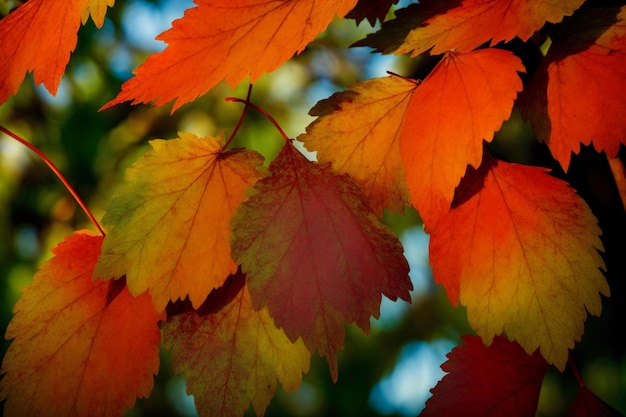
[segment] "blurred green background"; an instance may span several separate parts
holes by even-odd
[[[129,78],[133,69],[153,52],[165,46],[153,39],[193,4],[188,0],[122,0],[108,11],[104,27],[98,30],[90,20],[79,32],[79,41],[55,98],[28,76],[18,94],[0,107],[0,123],[41,149],[60,169],[99,220],[122,181],[124,170],[147,148],[149,139],[177,137],[177,131],[189,131],[201,136],[216,134],[223,129],[228,135],[238,121],[243,105],[224,101],[227,96],[245,97],[247,85],[218,87],[170,116],[171,105],[159,107],[119,105],[100,113],[97,109],[116,95],[122,82]],[[434,283],[427,263],[428,237],[423,233],[418,215],[408,208],[405,215],[386,215],[384,221],[398,233],[404,245],[415,288],[412,304],[383,302],[380,320],[373,320],[369,337],[357,328],[348,327],[346,346],[339,359],[339,381],[333,385],[325,362],[316,357],[298,392],[285,394],[280,388],[267,411],[266,416],[415,416],[421,411],[432,387],[442,375],[439,366],[461,335],[470,332],[463,308],[452,309],[442,289]],[[35,154],[7,136],[0,133],[0,330],[3,335],[22,288],[29,283],[38,266],[50,256],[50,248],[75,230],[83,228],[94,229],[61,183]],[[433,65],[433,59],[381,56],[363,48],[347,48],[373,29],[364,21],[357,27],[353,20],[338,20],[300,55],[255,83],[252,100],[269,112],[292,138],[298,136],[313,119],[306,113],[318,101],[356,81],[386,75],[387,70],[421,79]],[[571,172],[566,177],[590,203],[603,228],[612,297],[604,300],[602,318],[588,318],[585,337],[573,354],[589,387],[613,407],[626,414],[626,354],[622,335],[624,327],[624,251],[621,243],[626,229],[622,207],[604,157],[584,148],[582,157],[574,159]],[[162,352],[162,364],[151,398],[139,400],[128,416],[194,416],[193,400],[185,394],[184,377],[171,375],[168,352]],[[528,163],[539,163],[555,168],[545,148],[535,142],[528,127],[515,112],[498,134],[492,149],[505,158]],[[254,148],[271,160],[284,142],[266,118],[250,110],[234,144]],[[549,371],[542,391],[539,416],[561,416],[578,388],[570,373]],[[0,12],[5,13],[17,2],[4,0]],[[511,44],[522,57],[528,53],[524,45]],[[2,356],[10,343],[3,340],[1,350]]]

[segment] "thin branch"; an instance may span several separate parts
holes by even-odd
[[[87,216],[100,232],[102,236],[106,236],[102,228],[79,195],[60,171],[49,159],[46,155],[33,145],[4,127],[0,125],[0,131],[6,134],[24,145],[39,155],[54,173],[61,181],[85,213]]]
[[[255,104],[248,101],[245,101],[239,98],[233,97],[228,97],[224,100],[231,102],[243,103],[253,108],[259,112],[267,118],[275,127],[279,132],[286,142],[291,142],[291,140],[282,129],[280,126],[272,116],[262,108]]]

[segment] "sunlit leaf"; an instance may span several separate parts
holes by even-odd
[[[356,0],[232,0],[227,2],[215,0],[195,0],[197,6],[186,11],[184,17],[173,22],[173,27],[156,38],[169,44],[165,50],[152,55],[136,69],[135,76],[125,83],[119,95],[104,108],[129,100],[134,104],[155,101],[154,105],[162,105],[175,99],[173,110],[205,93],[222,80],[233,86],[250,76],[251,83],[267,72],[271,72],[295,54],[301,52],[331,21],[335,15],[342,17],[356,4]]]
[[[190,312],[175,316],[163,324],[164,340],[165,347],[172,350],[172,361],[174,370],[185,375],[188,393],[193,396],[200,416],[242,417],[251,402],[257,415],[261,417],[275,392],[278,380],[287,391],[298,389],[303,374],[309,370],[310,354],[300,339],[293,344],[282,331],[276,328],[266,308],[256,312],[252,307],[243,274],[239,273],[227,279],[225,285],[210,295],[208,303],[221,303],[224,298],[228,299],[227,303],[216,308],[209,305],[209,311],[205,314]]]
[[[219,287],[229,275],[238,269],[231,257],[229,221],[241,202],[245,200],[245,190],[261,176],[258,169],[264,159],[256,151],[242,150],[222,152],[223,136],[200,138],[188,133],[180,133],[179,139],[150,141],[153,149],[145,154],[127,170],[127,184],[114,198],[103,220],[103,224],[113,226],[104,241],[101,257],[96,268],[96,275],[106,279],[126,276],[128,286],[133,295],[149,290],[158,311],[163,311],[168,301],[188,296],[195,307],[203,302],[212,289]]]
[[[548,53],[522,98],[521,106],[522,114],[530,121],[538,138],[547,143],[554,157],[564,169],[568,169],[572,153],[577,154],[580,150],[580,144],[593,144],[596,150],[605,152],[611,158],[616,157],[621,144],[626,144],[626,99],[626,41],[626,8],[619,9],[591,9],[580,13],[565,22],[562,36],[553,40]]]
[[[560,22],[564,16],[571,15],[585,0],[473,0],[453,1],[425,0],[396,12],[397,18],[389,21],[383,25],[380,31],[355,44],[359,46],[371,46],[384,53],[404,54],[411,52],[412,58],[429,50],[432,55],[440,54],[448,50],[454,50],[458,52],[468,52],[489,41],[492,47],[502,41],[509,41],[516,37],[526,41],[547,22]]]
[[[321,166],[305,159],[291,144],[286,144],[270,166],[272,175],[261,180],[253,188],[255,192],[239,209],[232,222],[233,232],[232,246],[233,256],[246,272],[253,305],[257,309],[267,306],[278,327],[282,327],[292,342],[301,337],[312,352],[317,351],[328,360],[333,378],[337,378],[337,351],[343,347],[344,321],[354,323],[368,332],[371,316],[378,317],[382,293],[393,300],[400,298],[408,301],[412,286],[408,276],[408,265],[403,256],[401,244],[388,228],[384,227],[364,203],[358,189],[347,176],[337,176],[331,173],[329,165]]]
[[[547,174],[546,169],[508,163],[487,158],[478,171],[470,170],[461,185],[452,209],[431,233],[430,256],[435,280],[444,285],[452,305],[466,304],[470,324],[488,345],[494,336],[505,332],[508,338],[515,340],[530,354],[539,347],[544,359],[563,370],[569,351],[582,336],[587,312],[598,317],[601,311],[601,294],[609,295],[608,285],[600,269],[605,267],[599,252],[603,247],[599,237],[601,232],[589,207],[566,183]]]
[[[475,51],[463,55],[449,51],[415,91],[408,105],[399,141],[401,158],[412,203],[419,212],[427,229],[433,228],[440,217],[448,211],[454,195],[454,191],[465,171],[468,164],[477,167],[482,159],[483,141],[491,141],[494,133],[510,115],[516,95],[523,88],[518,73],[525,70],[518,57],[507,51],[493,48]]]
[[[6,399],[3,412],[8,416],[120,416],[124,410],[133,406],[136,397],[147,397],[153,387],[153,375],[158,371],[160,335],[158,321],[164,317],[156,313],[147,293],[134,299],[124,287],[114,288],[122,282],[92,280],[92,273],[100,251],[102,237],[78,232],[53,249],[55,257],[43,264],[15,306],[13,318],[6,332],[6,339],[13,339],[2,364],[0,387],[0,401]]]
[[[309,151],[317,151],[317,160],[322,163],[331,161],[334,172],[348,174],[357,182],[368,198],[369,204],[377,215],[382,217],[383,207],[395,211],[401,211],[409,201],[403,174],[398,146],[398,137],[408,103],[416,87],[416,83],[396,76],[373,79],[352,85],[349,89],[319,102],[309,113],[313,116],[318,116],[317,120],[307,127],[307,132],[297,137]]]

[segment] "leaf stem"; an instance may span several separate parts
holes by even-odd
[[[580,388],[582,388],[585,386],[581,376],[576,366],[575,365],[571,355],[571,353],[568,357],[568,365],[572,371],[578,383]]]
[[[254,84],[250,83],[248,89],[247,95],[245,100],[245,104],[244,108],[236,125],[225,144],[223,150],[227,148],[234,138],[239,129],[242,124],[244,118],[250,105],[250,101],[253,85]]]
[[[79,195],[60,171],[45,154],[33,145],[11,131],[0,125],[0,131],[6,134],[24,145],[39,155],[53,172],[61,181],[91,221],[104,237],[105,233],[102,228]]]
[[[243,103],[247,106],[252,107],[268,119],[275,127],[279,132],[286,142],[291,142],[291,140],[282,129],[276,121],[269,113],[259,106],[253,103],[248,100],[244,100],[236,97],[228,97],[224,100],[231,102]]]

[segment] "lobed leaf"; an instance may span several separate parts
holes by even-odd
[[[229,275],[238,269],[231,256],[229,221],[244,198],[246,189],[262,175],[258,170],[264,159],[255,151],[245,150],[223,151],[223,138],[201,138],[189,133],[180,133],[179,139],[150,141],[153,149],[145,154],[128,169],[126,186],[113,198],[102,224],[113,226],[104,241],[101,255],[95,273],[105,279],[125,276],[131,293],[136,295],[148,290],[158,310],[163,311],[168,302],[189,296],[194,308],[203,302],[212,289],[221,286]]]
[[[465,53],[448,52],[414,92],[408,105],[399,140],[399,148],[407,185],[413,205],[419,212],[427,230],[434,228],[439,218],[447,212],[453,199],[455,189],[466,170],[467,164],[477,167],[482,160],[483,140],[491,142],[494,133],[510,115],[516,95],[522,88],[522,83],[517,73],[525,70],[518,57],[508,51],[492,48]]]
[[[553,40],[547,55],[521,98],[520,109],[525,118],[531,121],[534,132],[540,140],[546,142],[553,156],[567,172],[572,153],[577,154],[580,150],[580,144],[593,145],[598,152],[604,151],[610,159],[616,157],[621,145],[626,143],[626,120],[623,116],[626,111],[626,82],[626,48],[624,40],[626,36],[626,6],[621,9],[594,9],[582,11],[564,23],[562,36]]]
[[[426,403],[426,407],[419,417],[443,417],[474,416],[489,417],[523,417],[535,415],[537,408],[542,382],[548,366],[545,360],[536,352],[530,356],[517,344],[499,336],[495,337],[491,345],[487,348],[478,337],[467,335],[462,337],[465,344],[454,348],[448,356],[448,360],[440,367],[447,373],[431,391],[433,395]]]
[[[401,54],[410,53],[414,57],[430,50],[430,54],[435,55],[451,50],[461,53],[471,51],[490,40],[490,47],[502,41],[507,42],[516,37],[526,41],[547,22],[558,23],[566,16],[570,15],[583,4],[585,0],[464,0],[446,1],[430,0],[420,2],[397,12],[397,18],[384,23],[379,32],[369,35],[364,40],[357,42],[355,46],[368,46],[376,48],[379,52]]]
[[[300,339],[293,344],[280,329],[276,328],[266,308],[257,311],[253,310],[243,274],[239,273],[230,277],[218,291],[233,292],[233,297],[228,304],[206,315],[189,312],[171,318],[162,325],[165,348],[172,350],[172,361],[175,372],[185,374],[188,393],[194,396],[199,416],[242,417],[251,402],[257,415],[262,416],[276,389],[278,379],[287,391],[298,389],[303,374],[309,370],[310,354]],[[220,299],[225,294],[219,293]]]
[[[452,209],[431,233],[430,256],[435,280],[444,285],[451,303],[455,305],[459,302],[466,305],[470,324],[488,345],[496,335],[505,332],[508,338],[516,341],[529,353],[539,348],[544,358],[562,371],[568,358],[568,351],[583,334],[586,311],[597,316],[601,313],[601,294],[608,296],[610,291],[600,268],[606,268],[598,251],[604,249],[598,236],[602,234],[589,207],[566,183],[547,174],[546,169],[503,162],[488,157],[478,171],[471,170],[460,186]]]
[[[355,6],[345,17],[348,18],[355,19],[357,26],[363,20],[367,19],[370,25],[374,26],[377,20],[383,22],[388,12],[393,5],[398,3],[398,0],[358,0]]]
[[[195,0],[197,7],[186,10],[184,17],[173,22],[173,27],[156,38],[169,44],[164,51],[153,54],[135,70],[135,76],[123,84],[121,91],[115,99],[106,104],[103,109],[128,100],[135,104],[155,101],[154,105],[162,105],[175,99],[173,110],[205,93],[223,80],[232,86],[239,83],[249,76],[252,83],[266,72],[271,72],[294,55],[301,52],[331,21],[335,15],[342,17],[356,4],[356,0],[232,0],[227,2],[216,0]]]
[[[369,205],[380,218],[385,207],[390,210],[400,212],[409,200],[402,169],[398,144],[398,138],[408,103],[417,87],[417,83],[398,77],[377,78],[354,84],[346,91],[334,94],[328,99],[322,100],[313,107],[309,114],[318,117],[297,140],[302,141],[309,151],[317,151],[317,160],[322,163],[331,162],[334,172],[351,176],[367,196]]]
[[[404,257],[401,244],[388,228],[383,226],[364,203],[357,187],[347,176],[337,176],[332,174],[328,165],[321,166],[305,159],[291,144],[286,144],[270,166],[271,176],[262,179],[253,187],[254,193],[240,208],[232,221],[233,234],[232,245],[233,256],[246,274],[254,308],[258,310],[267,306],[278,327],[282,327],[292,342],[301,337],[308,348],[327,358],[333,379],[337,379],[337,352],[343,347],[344,321],[355,323],[367,332],[371,316],[378,317],[382,293],[393,300],[400,298],[409,302],[409,291],[413,287],[408,277],[408,264]]]
[[[113,288],[118,283],[92,280],[92,275],[100,250],[102,237],[79,231],[53,249],[55,257],[43,264],[14,307],[14,316],[7,329],[6,338],[13,340],[3,360],[0,384],[0,401],[5,400],[4,411],[6,415],[23,416],[45,415],[58,416],[119,416],[127,408],[132,408],[136,397],[147,397],[153,387],[153,375],[158,372],[160,335],[158,321],[164,317],[156,313],[149,296],[145,293],[134,299],[125,287]]]

